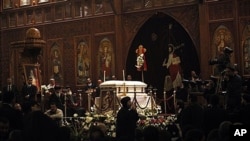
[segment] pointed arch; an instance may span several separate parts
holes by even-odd
[[[147,50],[145,54],[147,61],[148,71],[144,72],[144,79],[147,84],[157,88],[160,94],[163,90],[164,81],[165,75],[169,72],[167,72],[166,68],[162,67],[162,63],[168,55],[168,49],[167,44],[172,43],[177,46],[183,43],[185,45],[176,51],[176,53],[181,59],[181,66],[183,69],[182,73],[183,77],[188,79],[192,70],[196,71],[199,75],[200,71],[200,66],[196,49],[193,41],[184,27],[177,21],[172,17],[164,13],[158,13],[153,15],[144,22],[141,26],[138,31],[135,35],[130,47],[127,58],[126,63],[126,72],[132,75],[135,80],[141,80],[141,73],[137,71],[135,66],[136,60],[136,56],[135,51],[141,43]],[[171,23],[171,28],[168,27]]]

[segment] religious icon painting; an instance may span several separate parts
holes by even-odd
[[[100,78],[103,78],[103,81],[111,79],[111,77],[114,73],[114,56],[113,43],[113,39],[111,35],[111,37],[105,36],[107,37],[102,37],[98,38],[99,44],[97,45],[98,47],[98,61],[97,59],[98,65],[98,74]]]
[[[229,47],[233,49],[234,48],[233,44],[233,40],[231,31],[225,26],[224,25],[220,25],[215,31],[213,37],[213,46],[212,50],[213,48],[213,53],[214,57],[217,56],[222,53],[225,47]]]
[[[233,38],[232,33],[227,26],[223,25],[219,25],[215,30],[212,39],[212,45],[211,50],[212,48],[212,58],[217,58],[222,55],[225,48],[228,47],[234,50],[234,42]],[[218,65],[213,65],[212,72],[213,70],[213,75],[219,75],[220,71],[217,66]],[[230,56],[231,61],[229,62],[233,63],[234,61],[234,54],[233,52]]]
[[[90,40],[90,36],[78,36],[74,38],[75,48],[75,56],[76,64],[75,62],[76,78],[76,85],[85,85],[87,81],[87,78],[92,77],[90,76],[91,68],[91,57]]]
[[[38,64],[24,64],[23,66],[24,74],[25,82],[27,83],[29,78],[31,77],[33,80],[32,79],[32,84],[36,86],[39,92],[41,90],[40,85],[41,87],[41,76],[40,65]]]
[[[49,67],[49,71],[48,71],[50,78],[54,78],[56,82],[56,84],[61,85],[63,84],[63,66],[62,53],[61,49],[63,45],[62,40],[60,39],[55,39],[57,40],[52,40],[48,41],[49,49]]]

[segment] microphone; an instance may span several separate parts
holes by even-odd
[[[223,70],[221,73],[221,75],[224,75],[226,72],[226,70]]]

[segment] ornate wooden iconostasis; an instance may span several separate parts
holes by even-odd
[[[29,28],[26,32],[26,36],[25,40],[21,41],[11,42],[11,52],[10,67],[11,73],[10,71],[10,76],[12,76],[17,85],[18,89],[21,89],[24,84],[26,83],[28,78],[31,77],[33,78],[33,84],[37,86],[39,91],[40,90],[41,80],[41,67],[43,61],[42,56],[42,50],[45,44],[45,41],[41,39],[40,31],[38,29],[34,28]]]

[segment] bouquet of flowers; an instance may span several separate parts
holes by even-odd
[[[78,141],[79,140],[86,140],[88,137],[88,132],[91,126],[94,125],[104,124],[106,127],[107,131],[107,135],[115,137],[115,121],[116,121],[115,117],[108,113],[106,114],[99,114],[91,113],[87,112],[85,117],[78,117],[77,113],[76,115],[75,113],[73,117],[69,117],[65,123],[65,126],[67,126],[71,128],[71,134],[72,140]]]
[[[162,116],[147,116],[147,117],[143,119],[139,119],[138,123],[136,124],[138,124],[138,128],[143,130],[145,127],[151,125],[151,126],[155,126],[162,130],[165,130],[168,126],[169,125],[174,124],[176,120],[175,116],[174,116],[171,115],[166,117]]]
[[[144,62],[144,54],[141,54],[138,56],[136,62],[137,60],[137,65],[134,66],[139,69],[140,68],[143,66]]]

